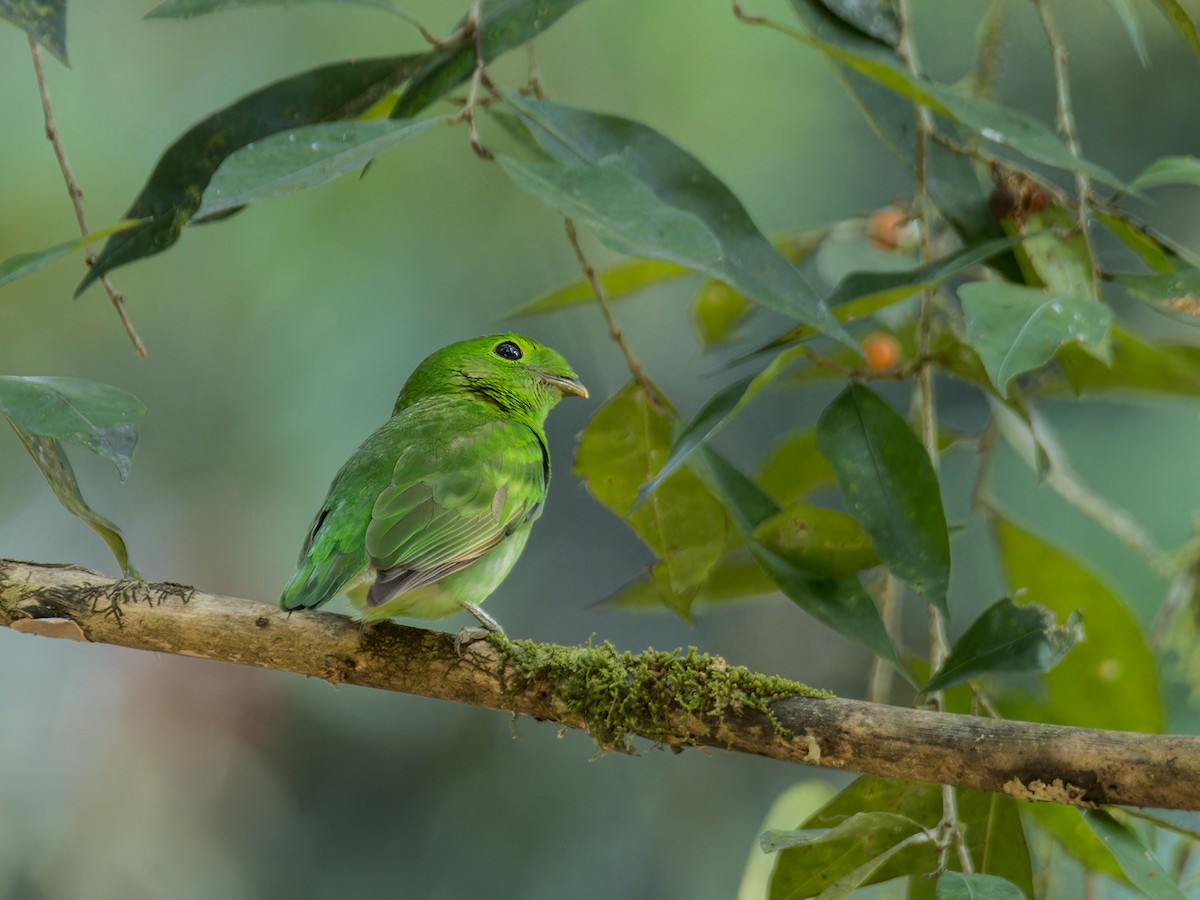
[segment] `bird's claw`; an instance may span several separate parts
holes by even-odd
[[[485,612],[476,604],[468,602],[463,602],[462,607],[479,621],[482,628],[462,628],[455,637],[454,646],[456,655],[461,657],[463,646],[493,634],[505,636],[505,632],[498,622]]]

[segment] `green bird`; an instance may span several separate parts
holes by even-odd
[[[296,571],[282,593],[281,606],[288,610],[319,607],[339,593],[347,594],[365,622],[400,616],[435,620],[466,609],[491,631],[500,627],[477,606],[500,585],[519,557],[546,498],[551,468],[543,422],[564,395],[589,396],[576,374],[559,353],[515,333],[459,341],[432,354],[417,367],[400,392],[389,420],[365,440],[338,472],[308,534]]]

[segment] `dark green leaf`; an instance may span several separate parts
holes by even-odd
[[[771,446],[756,475],[756,480],[779,506],[787,506],[805,499],[814,489],[836,483],[834,472],[818,449],[816,431],[808,429],[788,434],[780,438]]]
[[[1149,67],[1150,63],[1149,56],[1139,19],[1135,10],[1129,0],[1106,0],[1109,6],[1120,20],[1127,33],[1143,67]],[[1138,185],[1136,178],[1133,183],[1135,187],[1141,188],[1146,185]]]
[[[1029,601],[1044,606],[1063,619],[1078,609],[1087,627],[1087,640],[1079,643],[1063,661],[1040,679],[1041,694],[1038,699],[1015,694],[998,702],[1004,717],[1079,726],[1154,733],[1162,730],[1164,721],[1156,664],[1137,623],[1114,593],[1099,579],[1068,556],[1003,519],[995,519],[1001,560],[1011,591],[1023,590]]]
[[[629,511],[641,482],[660,466],[669,449],[671,433],[677,421],[661,393],[650,399],[639,385],[631,382],[596,412],[580,439],[575,460],[575,474],[583,479],[595,497],[626,522],[662,560],[656,576],[666,588],[659,593],[687,618],[692,601],[728,546],[729,521],[720,503],[691,470],[680,470],[633,513]]]
[[[444,117],[430,117],[423,119],[355,121],[311,125],[275,135],[246,145],[223,160],[204,193],[202,206],[194,215],[194,219],[209,218],[223,211],[314,187],[334,178],[360,169],[373,158],[410,138],[445,123]]]
[[[66,46],[66,0],[0,0],[0,18],[8,20],[21,29],[63,63],[69,65]]]
[[[803,831],[771,834],[770,841],[782,845],[792,835],[809,833],[815,838],[778,851],[779,858],[772,876],[769,897],[773,900],[787,900],[814,897],[857,869],[923,829],[935,829],[941,810],[940,788],[932,785],[864,776],[856,780],[801,825]],[[910,844],[887,860],[859,884],[878,883],[904,874],[932,872],[937,866],[936,852],[930,843]]]
[[[817,297],[795,266],[759,231],[738,199],[702,164],[652,129],[632,121],[508,95],[507,100],[542,148],[556,160],[556,164],[524,163],[505,157],[501,162],[518,183],[564,214],[578,217],[596,230],[601,239],[619,252],[677,263],[718,278],[760,304],[800,320],[853,346],[857,346]]]
[[[72,467],[61,444],[54,438],[32,433],[24,428],[11,418],[4,416],[33,458],[62,505],[92,528],[107,544],[126,577],[141,578],[130,562],[127,547],[117,526],[93,510],[83,499]]]
[[[841,578],[819,577],[805,571],[753,540],[751,534],[755,528],[779,512],[778,506],[751,480],[711,449],[703,446],[692,458],[690,468],[698,474],[723,503],[733,523],[746,542],[753,558],[786,596],[815,618],[847,637],[863,644],[896,668],[907,681],[916,686],[912,676],[902,664],[875,605],[854,575]]]
[[[1170,184],[1188,184],[1200,187],[1200,160],[1191,156],[1168,156],[1157,160],[1149,166],[1130,183],[1138,190]]]
[[[1144,846],[1133,832],[1118,822],[1107,812],[1101,809],[1085,809],[1082,813],[1084,819],[1116,859],[1126,876],[1145,896],[1154,900],[1185,900],[1185,896],[1178,886],[1172,879],[1168,868],[1162,865],[1151,850]]]
[[[1200,326],[1200,270],[1188,267],[1179,269],[1171,273],[1145,274],[1116,273],[1115,279],[1131,296],[1159,312],[1192,326]]]
[[[659,485],[682,465],[693,452],[733,419],[757,394],[797,360],[810,353],[806,346],[798,346],[781,351],[761,372],[727,386],[710,398],[694,419],[677,438],[664,465],[639,491],[637,503],[656,490]]]
[[[953,871],[946,871],[939,876],[936,888],[936,900],[1024,900],[1025,896],[1019,888],[1007,880],[993,875],[977,874],[965,874]]]
[[[862,528],[851,516],[838,511],[796,503],[760,523],[750,535],[753,540],[799,568],[815,575],[839,578],[879,565],[879,558]]]
[[[862,385],[852,384],[824,410],[817,425],[818,445],[833,469],[850,511],[869,534],[878,554],[890,571],[945,612],[950,569],[949,537],[937,477],[928,454],[906,421],[878,396]]]
[[[401,84],[416,67],[421,56],[380,58],[332,64],[281,80],[250,94],[192,127],[166,150],[124,218],[148,220],[111,238],[76,292],[76,296],[98,278],[117,267],[167,249],[177,241],[185,224],[200,208],[202,195],[222,162],[240,148],[275,134],[320,122],[355,118]]]
[[[1018,375],[1039,367],[1049,361],[1064,344],[1075,342],[1094,355],[1105,359],[1107,352],[1107,334],[1112,318],[1109,308],[1091,299],[1051,294],[1039,289],[999,282],[979,282],[962,286],[959,290],[967,325],[969,343],[978,352],[991,380],[1001,394],[1006,393],[1010,381]]]
[[[583,0],[490,0],[482,5],[478,39],[484,61],[489,64],[504,53],[535,38]],[[392,118],[408,118],[414,116],[470,77],[476,66],[476,39],[465,31],[465,18],[456,29],[457,38],[445,49],[436,49],[428,54],[404,91],[392,113]]]
[[[1142,808],[1128,807],[1123,810],[1127,815],[1135,817],[1151,823],[1159,827],[1167,829],[1195,840],[1200,841],[1200,811],[1150,808]]]
[[[409,21],[416,21],[404,8],[389,0],[167,0],[146,14],[144,18],[167,18],[186,19],[212,13],[243,8],[266,7],[288,7],[312,4],[325,4],[374,8],[393,13]]]
[[[1195,53],[1200,57],[1200,34],[1195,23],[1179,0],[1151,0],[1169,20]]]
[[[1106,169],[1074,155],[1050,127],[1022,112],[984,99],[970,96],[950,87],[913,75],[897,63],[876,54],[869,55],[849,50],[815,36],[793,31],[796,39],[817,49],[835,61],[874,81],[881,86],[966,128],[985,141],[1011,148],[1037,162],[1085,175],[1119,190],[1129,191],[1130,187]]]
[[[1047,835],[1069,856],[1080,863],[1085,869],[1104,875],[1124,884],[1128,884],[1128,880],[1112,855],[1084,820],[1080,808],[1048,803],[1024,803],[1022,807],[1023,814],[1032,827],[1042,830]]]
[[[0,376],[0,414],[6,415],[14,425],[32,434],[78,445],[98,454],[115,464],[123,481],[127,477],[138,437],[137,422],[144,416],[145,408],[136,397],[111,386],[77,378],[24,376]]]
[[[873,39],[894,48],[898,45],[900,36],[900,26],[895,4],[889,0],[819,0],[828,10],[849,25]]]
[[[1017,801],[1001,794],[958,788],[955,792],[966,845],[976,872],[1001,877],[1018,886],[1029,900],[1034,898],[1032,863],[1021,820]],[[951,868],[959,868],[958,859],[952,858],[947,860]]]
[[[85,237],[64,242],[42,250],[28,253],[18,254],[0,263],[0,287],[20,278],[33,273],[46,265],[68,254],[108,235],[131,228],[138,224],[136,221],[122,221],[106,228],[90,233]]]
[[[956,643],[936,675],[923,690],[927,692],[940,690],[984,674],[996,672],[1047,671],[1054,667],[1082,636],[1082,628],[1077,615],[1072,615],[1065,626],[1057,626],[1052,612],[1034,604],[1019,607],[1006,597],[990,607],[973,623]]]

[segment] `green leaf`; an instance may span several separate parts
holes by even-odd
[[[693,300],[691,314],[702,344],[706,348],[730,340],[737,329],[755,308],[752,302],[742,294],[719,281],[707,280]]]
[[[1118,822],[1107,812],[1101,809],[1085,809],[1082,814],[1084,819],[1116,859],[1125,874],[1138,890],[1153,900],[1185,900],[1185,895],[1172,879],[1168,868],[1162,865],[1151,850],[1144,846],[1133,832]]]
[[[1195,53],[1200,57],[1200,34],[1195,23],[1179,0],[1151,0],[1169,20]]]
[[[628,298],[643,288],[692,274],[689,269],[675,264],[652,260],[635,259],[623,261],[596,274],[604,289],[608,300],[615,301]],[[517,308],[507,315],[516,317],[551,311],[596,301],[591,283],[585,279],[567,285],[543,295]]]
[[[244,8],[265,7],[288,7],[304,5],[327,4],[343,6],[358,6],[377,9],[393,13],[411,22],[415,22],[414,17],[403,8],[390,0],[167,0],[144,15],[145,18],[164,18],[186,19],[212,13]]]
[[[478,40],[467,33],[465,18],[456,28],[456,38],[444,49],[436,49],[428,54],[404,91],[392,112],[392,118],[408,118],[414,116],[471,76],[476,66],[478,44],[485,62],[489,64],[504,53],[535,38],[583,0],[490,0],[482,5]]]
[[[780,511],[777,505],[752,481],[710,448],[703,447],[693,457],[690,466],[721,501],[756,562],[786,596],[812,616],[839,633],[863,644],[890,664],[915,687],[915,681],[902,663],[875,604],[854,575],[838,578],[821,577],[805,571],[754,540],[751,535],[756,527]]]
[[[945,871],[937,879],[936,894],[937,900],[1024,900],[1025,896],[1019,888],[1010,881],[993,875],[975,874],[965,874],[953,871]]]
[[[1069,856],[1080,863],[1085,869],[1110,877],[1123,884],[1128,884],[1128,880],[1112,855],[1090,827],[1085,822],[1079,808],[1049,803],[1035,803],[1022,803],[1022,812],[1029,824],[1041,830],[1048,836]]]
[[[1127,807],[1123,809],[1125,814],[1151,823],[1156,826],[1166,829],[1200,842],[1200,811],[1151,808],[1143,808]]]
[[[1071,388],[1077,393],[1091,393],[1099,391],[1140,392],[1185,396],[1200,396],[1200,347],[1188,344],[1157,344],[1146,340],[1130,331],[1119,323],[1114,323],[1110,335],[1112,363],[1107,366],[1075,345],[1064,346],[1057,358]]]
[[[927,692],[940,690],[984,674],[996,672],[1047,671],[1054,667],[1083,635],[1079,617],[1073,614],[1064,626],[1057,625],[1053,613],[1035,604],[1020,606],[1005,598],[992,605],[973,623],[956,643],[936,675],[922,690]]]
[[[1133,297],[1159,312],[1192,326],[1200,326],[1200,270],[1188,267],[1168,273],[1147,274],[1115,273],[1115,280]]]
[[[865,35],[886,45],[894,48],[898,45],[900,37],[900,24],[895,4],[886,0],[821,0],[822,5],[840,19]]]
[[[123,218],[147,220],[111,238],[76,291],[77,296],[98,278],[117,267],[163,251],[177,241],[184,226],[200,208],[202,195],[224,160],[239,149],[272,135],[320,122],[355,118],[401,84],[415,69],[423,57],[407,56],[370,59],[332,64],[278,81],[246,96],[193,126],[163,153],[145,185]]]
[[[955,792],[966,845],[976,872],[1001,877],[1017,885],[1029,900],[1034,898],[1032,863],[1022,824],[1017,801],[1001,794],[958,788]],[[956,853],[947,861],[952,869],[960,868]]]
[[[1074,155],[1049,126],[1019,111],[981,98],[969,96],[955,89],[914,75],[896,63],[880,56],[857,53],[803,32],[789,32],[792,36],[885,88],[966,128],[987,142],[1009,147],[1037,162],[1085,175],[1119,190],[1130,191],[1130,187],[1106,169]]]
[[[1061,208],[1051,205],[1039,212],[1026,212],[1020,225],[1020,232],[1028,237],[1017,253],[1018,260],[1027,260],[1033,274],[1025,280],[1032,286],[1045,286],[1051,293],[1094,299],[1095,292],[1091,257],[1088,242],[1072,217]]]
[[[1109,213],[1097,210],[1095,217],[1114,235],[1133,251],[1155,272],[1171,272],[1181,264],[1195,267],[1198,263],[1187,249],[1164,235],[1158,233],[1147,224],[1126,213]]]
[[[818,448],[816,430],[806,429],[787,434],[778,439],[769,449],[756,474],[756,480],[778,505],[787,506],[805,499],[815,489],[836,483],[834,472]]]
[[[715,606],[779,593],[779,588],[753,559],[743,545],[725,554],[711,570],[691,601],[693,606]],[[664,608],[675,609],[680,605],[664,580],[661,570],[662,563],[650,567],[647,572],[628,582],[597,605],[628,610],[660,610]]]
[[[137,398],[114,387],[82,379],[62,377],[16,376],[0,376],[0,414],[7,416],[12,424],[35,436],[44,437],[78,445],[98,454],[116,465],[122,481],[128,476],[138,436],[137,423],[144,415],[145,407]]]
[[[555,159],[556,164],[521,162],[507,157],[500,160],[513,179],[554,208],[594,227],[600,239],[618,252],[673,262],[718,278],[759,304],[805,322],[853,347],[857,346],[817,297],[795,266],[760,232],[736,196],[702,164],[654,130],[630,120],[578,110],[506,94],[506,99],[541,147]]]
[[[1131,182],[1132,186],[1140,190],[1170,184],[1188,184],[1200,187],[1200,160],[1191,156],[1167,156],[1156,160]]]
[[[134,220],[126,220],[97,231],[90,232],[87,236],[67,241],[42,250],[15,255],[0,263],[0,287],[30,274],[88,244],[114,233],[134,227],[138,222]]]
[[[802,824],[800,831],[767,833],[760,841],[766,850],[778,848],[778,860],[771,879],[769,900],[797,900],[815,896],[922,830],[936,828],[941,806],[940,788],[933,785],[863,776],[856,780]],[[858,884],[878,883],[904,874],[932,872],[938,863],[931,842],[908,845],[886,858]]]
[[[1120,20],[1127,33],[1140,61],[1144,67],[1148,68],[1150,64],[1149,56],[1141,26],[1135,10],[1129,0],[1107,0],[1108,5]],[[1133,185],[1139,189],[1145,185],[1138,185],[1136,178]]]
[[[217,170],[204,193],[202,207],[193,215],[197,220],[251,203],[315,187],[339,176],[358,170],[378,155],[411,138],[446,123],[443,117],[418,119],[355,121],[310,125],[248,144],[226,158]]]
[[[710,398],[694,419],[676,439],[669,455],[662,467],[639,491],[636,503],[640,502],[683,465],[689,456],[728,423],[759,393],[793,363],[810,352],[805,345],[783,350],[760,372],[727,386]]]
[[[1087,640],[1079,643],[1063,661],[1040,679],[1040,698],[1014,694],[998,701],[1004,717],[1085,727],[1154,733],[1163,730],[1164,719],[1156,664],[1137,623],[1115,594],[1099,579],[1066,554],[999,517],[995,522],[1002,566],[1012,591],[1025,590],[1024,597],[1052,611],[1057,617],[1065,618],[1078,609],[1087,628]]]
[[[875,393],[860,384],[851,384],[822,413],[817,426],[818,445],[833,469],[849,509],[869,535],[881,559],[894,574],[945,612],[950,569],[949,536],[937,477],[928,454],[906,421]]]
[[[1049,361],[1064,343],[1077,342],[1094,355],[1104,359],[1107,352],[1106,336],[1113,316],[1108,307],[1091,299],[1051,294],[1039,289],[999,282],[979,282],[962,286],[959,290],[971,346],[976,350],[991,380],[1001,394],[1006,393],[1010,381],[1018,375],[1037,368]]]
[[[125,577],[141,578],[139,574],[130,561],[126,545],[118,527],[109,520],[94,511],[82,497],[73,469],[60,442],[54,438],[32,433],[5,414],[6,419],[36,463],[62,505],[92,528],[106,543],[117,561]]]
[[[753,540],[801,569],[817,575],[837,578],[879,565],[879,558],[862,528],[851,516],[838,511],[796,503],[760,523],[750,535]]]
[[[9,20],[57,58],[65,65],[69,65],[66,44],[66,0],[0,0],[0,18]]]
[[[660,466],[667,453],[676,418],[661,393],[650,399],[639,385],[631,382],[596,411],[581,437],[576,454],[574,470],[600,502],[623,519],[662,560],[656,579],[663,579],[661,594],[686,619],[693,599],[728,546],[729,521],[722,506],[693,471],[680,470],[633,513],[629,511],[641,482]]]

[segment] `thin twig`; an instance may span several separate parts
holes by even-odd
[[[591,287],[605,319],[610,338],[617,344],[624,356],[631,375],[641,388],[650,403],[655,409],[659,409],[658,393],[626,341],[622,332],[616,323],[606,291],[592,264],[583,249],[573,219],[564,216],[564,225],[567,236],[582,270]]]
[[[922,290],[918,331],[918,356],[928,361],[917,369],[918,413],[922,442],[936,471],[938,463],[937,431],[933,368],[929,361],[936,310],[933,287]],[[926,106],[917,104],[917,138],[915,158],[915,185],[914,210],[920,224],[921,261],[928,263],[934,259],[931,234],[935,211],[928,192],[928,153],[933,126],[932,115]],[[958,812],[956,792],[950,785],[942,785],[942,819],[938,828],[939,868],[946,868],[945,856],[951,847],[955,847],[962,872],[973,872],[973,864],[966,846]],[[921,67],[912,31],[910,0],[899,0],[896,6],[900,35],[897,54],[915,77],[921,75]],[[949,654],[944,615],[932,602],[929,606],[930,672],[937,672]],[[942,692],[935,692],[929,699],[941,710],[943,703]]]
[[[70,196],[82,236],[87,237],[89,230],[82,202],[83,192],[74,176],[61,141],[49,94],[40,47],[31,36],[29,41],[44,117],[46,134],[51,143]],[[125,309],[123,296],[106,275],[100,279],[138,356],[146,359],[147,351],[136,331]],[[85,263],[90,267],[94,265],[97,256],[90,246],[85,249]]]
[[[476,112],[480,104],[479,97],[480,87],[485,86],[494,96],[498,93],[487,74],[482,39],[481,16],[482,0],[474,0],[470,9],[463,27],[463,34],[473,40],[475,52],[475,66],[471,79],[467,99],[462,110],[447,120],[449,124],[456,124],[461,121],[467,121],[470,144],[475,153],[481,158],[488,161],[494,160],[494,153],[482,143],[478,130]]]
[[[880,590],[878,604],[882,620],[888,633],[894,636],[898,633],[900,622],[902,583],[889,572],[885,572]],[[869,702],[884,703],[890,702],[894,681],[895,669],[880,656],[875,655],[872,661],[867,698]]]
[[[1073,156],[1079,160],[1082,155],[1074,120],[1067,67],[1069,57],[1045,0],[1033,0],[1052,53],[1056,89],[1057,125]],[[1091,182],[1083,172],[1076,172],[1075,177],[1079,219],[1078,224],[1087,254],[1093,298],[1099,299],[1099,266],[1091,235],[1090,199],[1092,194]]]

